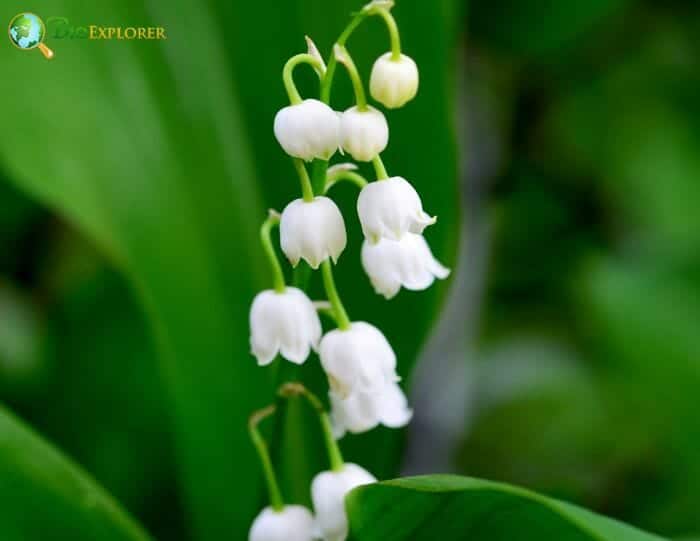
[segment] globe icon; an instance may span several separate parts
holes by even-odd
[[[46,28],[44,23],[41,18],[34,14],[29,12],[16,15],[11,21],[9,27],[9,37],[13,44],[20,49],[25,50],[33,49],[38,47],[47,59],[53,57],[53,52],[43,44],[46,32]]]

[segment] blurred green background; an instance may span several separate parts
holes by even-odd
[[[426,209],[441,218],[426,234],[437,257],[455,268],[451,282],[419,294],[404,292],[389,303],[374,295],[359,263],[360,233],[351,186],[336,191],[349,231],[349,245],[338,266],[338,284],[352,317],[379,324],[393,344],[408,388],[429,389],[452,407],[430,415],[450,417],[445,449],[433,448],[427,435],[444,428],[420,412],[430,409],[430,393],[416,393],[417,422],[405,432],[381,430],[342,441],[346,454],[384,479],[401,473],[406,439],[421,449],[409,468],[426,472],[438,468],[517,484],[569,500],[668,537],[700,537],[700,425],[696,400],[700,386],[700,55],[700,4],[690,1],[591,0],[577,2],[398,1],[395,10],[406,51],[422,70],[420,96],[403,110],[387,112],[392,138],[384,159],[390,172],[410,179],[421,192]],[[275,382],[298,377],[322,394],[325,387],[316,358],[299,369],[284,365],[258,370],[248,351],[247,310],[254,294],[270,282],[255,235],[268,207],[280,209],[299,193],[294,170],[272,136],[272,118],[286,100],[279,73],[286,58],[304,50],[303,34],[311,35],[325,55],[359,2],[306,0],[280,2],[108,1],[86,6],[76,0],[36,0],[31,6],[9,0],[0,9],[5,20],[29,8],[44,17],[63,16],[76,25],[165,26],[166,42],[93,42],[46,37],[57,57],[49,63],[38,53],[0,46],[0,98],[6,130],[0,142],[0,401],[89,472],[158,539],[243,539],[252,516],[264,503],[257,466],[244,426],[249,412],[270,402]],[[288,498],[308,502],[308,480],[325,464],[313,417],[292,403],[269,432]],[[370,20],[348,44],[364,76],[389,43],[380,22]],[[435,369],[449,357],[463,376],[452,396]],[[332,103],[337,110],[350,106],[351,86],[340,72]],[[312,74],[298,73],[306,97],[316,91]],[[437,317],[451,287],[448,317]],[[440,346],[423,349],[431,329]],[[320,296],[318,280],[312,276],[309,290]],[[419,370],[410,376],[421,351]]]

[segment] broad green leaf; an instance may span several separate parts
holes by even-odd
[[[544,539],[563,541],[661,541],[661,537],[647,533],[576,506],[510,485],[470,478],[447,475],[434,475],[388,481],[355,489],[346,500],[351,525],[352,539],[359,541],[385,540],[390,541],[431,541],[435,539],[481,541],[540,541]]]
[[[70,539],[74,541],[147,541],[150,537],[118,505],[115,501],[86,474],[24,425],[4,408],[0,406],[0,523],[2,527],[2,538],[11,541],[49,539]]]
[[[160,352],[160,367],[169,396],[185,498],[198,539],[241,538],[258,506],[260,482],[245,427],[247,415],[270,399],[265,372],[257,369],[247,350],[247,307],[265,272],[256,242],[258,221],[263,215],[246,140],[242,132],[227,52],[221,39],[227,28],[206,3],[183,0],[167,3],[131,1],[87,4],[74,0],[37,2],[31,7],[45,18],[62,15],[75,25],[108,24],[166,26],[169,39],[163,42],[53,39],[50,25],[47,43],[57,55],[48,63],[38,51],[21,51],[11,47],[0,47],[0,62],[11,76],[0,89],[6,126],[11,126],[11,134],[0,141],[0,154],[9,176],[29,192],[62,213],[95,241],[129,277],[147,312]],[[6,13],[23,11],[27,6],[15,0],[6,5]]]

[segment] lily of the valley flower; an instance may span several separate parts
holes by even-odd
[[[270,507],[265,508],[256,518],[251,527],[249,534],[249,541],[313,541],[314,520],[312,514],[307,508],[299,505],[285,505],[282,510],[277,511]]]
[[[376,243],[382,237],[398,241],[407,232],[419,234],[428,226],[435,223],[436,219],[424,212],[420,197],[411,184],[402,177],[392,177],[387,179],[370,183],[362,189],[358,198],[357,209],[363,232],[366,238],[371,242]]]
[[[319,196],[310,201],[298,199],[288,204],[281,214],[280,229],[281,248],[293,266],[297,265],[300,259],[305,260],[313,269],[317,269],[322,262],[329,257],[335,262],[344,250],[347,242],[345,224],[341,213],[336,204],[330,198]]]
[[[376,60],[373,66],[370,79],[370,94],[377,101],[389,108],[398,108],[414,98],[417,93],[419,82],[419,73],[415,62],[410,57],[403,54],[397,59],[392,58],[394,53],[390,52],[383,55]]]
[[[324,471],[314,477],[311,487],[311,493],[316,519],[316,534],[326,541],[344,541],[348,534],[348,521],[345,509],[345,496],[353,489],[359,486],[373,483],[378,480],[370,473],[360,466],[350,463],[345,463],[340,471]]]
[[[321,363],[328,377],[332,390],[339,396],[345,398],[356,392],[381,392],[388,383],[396,382],[400,379],[396,373],[396,356],[385,336],[374,326],[362,321],[352,323],[348,329],[336,329],[323,336],[319,348]]]
[[[424,290],[431,286],[435,279],[443,279],[449,276],[450,270],[443,266],[433,255],[426,241],[422,235],[408,232],[403,235],[399,241],[382,238],[375,243],[365,240],[363,244],[361,255],[362,264],[376,292],[389,299],[395,296],[402,286],[409,290]]]
[[[408,403],[405,395],[397,383],[387,383],[384,388],[374,392],[357,391],[344,398],[331,389],[329,393],[331,405],[331,418],[334,435],[337,439],[342,438],[346,432],[357,433],[365,432],[374,428],[380,424],[390,428],[397,428],[405,426],[410,420],[412,416],[412,410],[408,407]]]
[[[363,110],[355,106],[348,109],[342,114],[340,131],[341,135],[341,146],[346,151],[357,161],[371,161],[386,148],[389,138],[389,129],[385,116],[378,110],[370,106]]]
[[[285,107],[278,112],[274,121],[274,133],[281,146],[289,155],[309,161],[315,158],[328,160],[340,146],[340,115],[324,103],[315,99],[307,99],[299,103]]]
[[[251,331],[250,342],[252,352],[261,367],[270,363],[278,353],[288,360],[297,364],[303,363],[309,355],[311,349],[317,350],[322,332],[321,324],[316,310],[312,302],[303,291],[293,287],[287,287],[281,292],[266,290],[258,294],[253,301],[250,313],[250,325]]]

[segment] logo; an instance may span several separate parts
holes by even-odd
[[[46,35],[46,26],[41,18],[35,14],[27,12],[16,15],[10,22],[8,29],[10,40],[18,49],[25,50],[30,50],[38,48],[45,58],[51,60],[54,56],[54,52],[43,43]]]
[[[89,40],[101,41],[106,40],[167,40],[166,30],[162,27],[106,26],[92,24],[81,26],[73,26],[66,17],[51,17],[47,19],[48,27],[40,17],[30,12],[25,12],[17,15],[11,19],[8,29],[9,38],[13,45],[21,50],[39,49],[46,59],[54,58],[54,52],[43,43],[48,33],[52,39]]]

